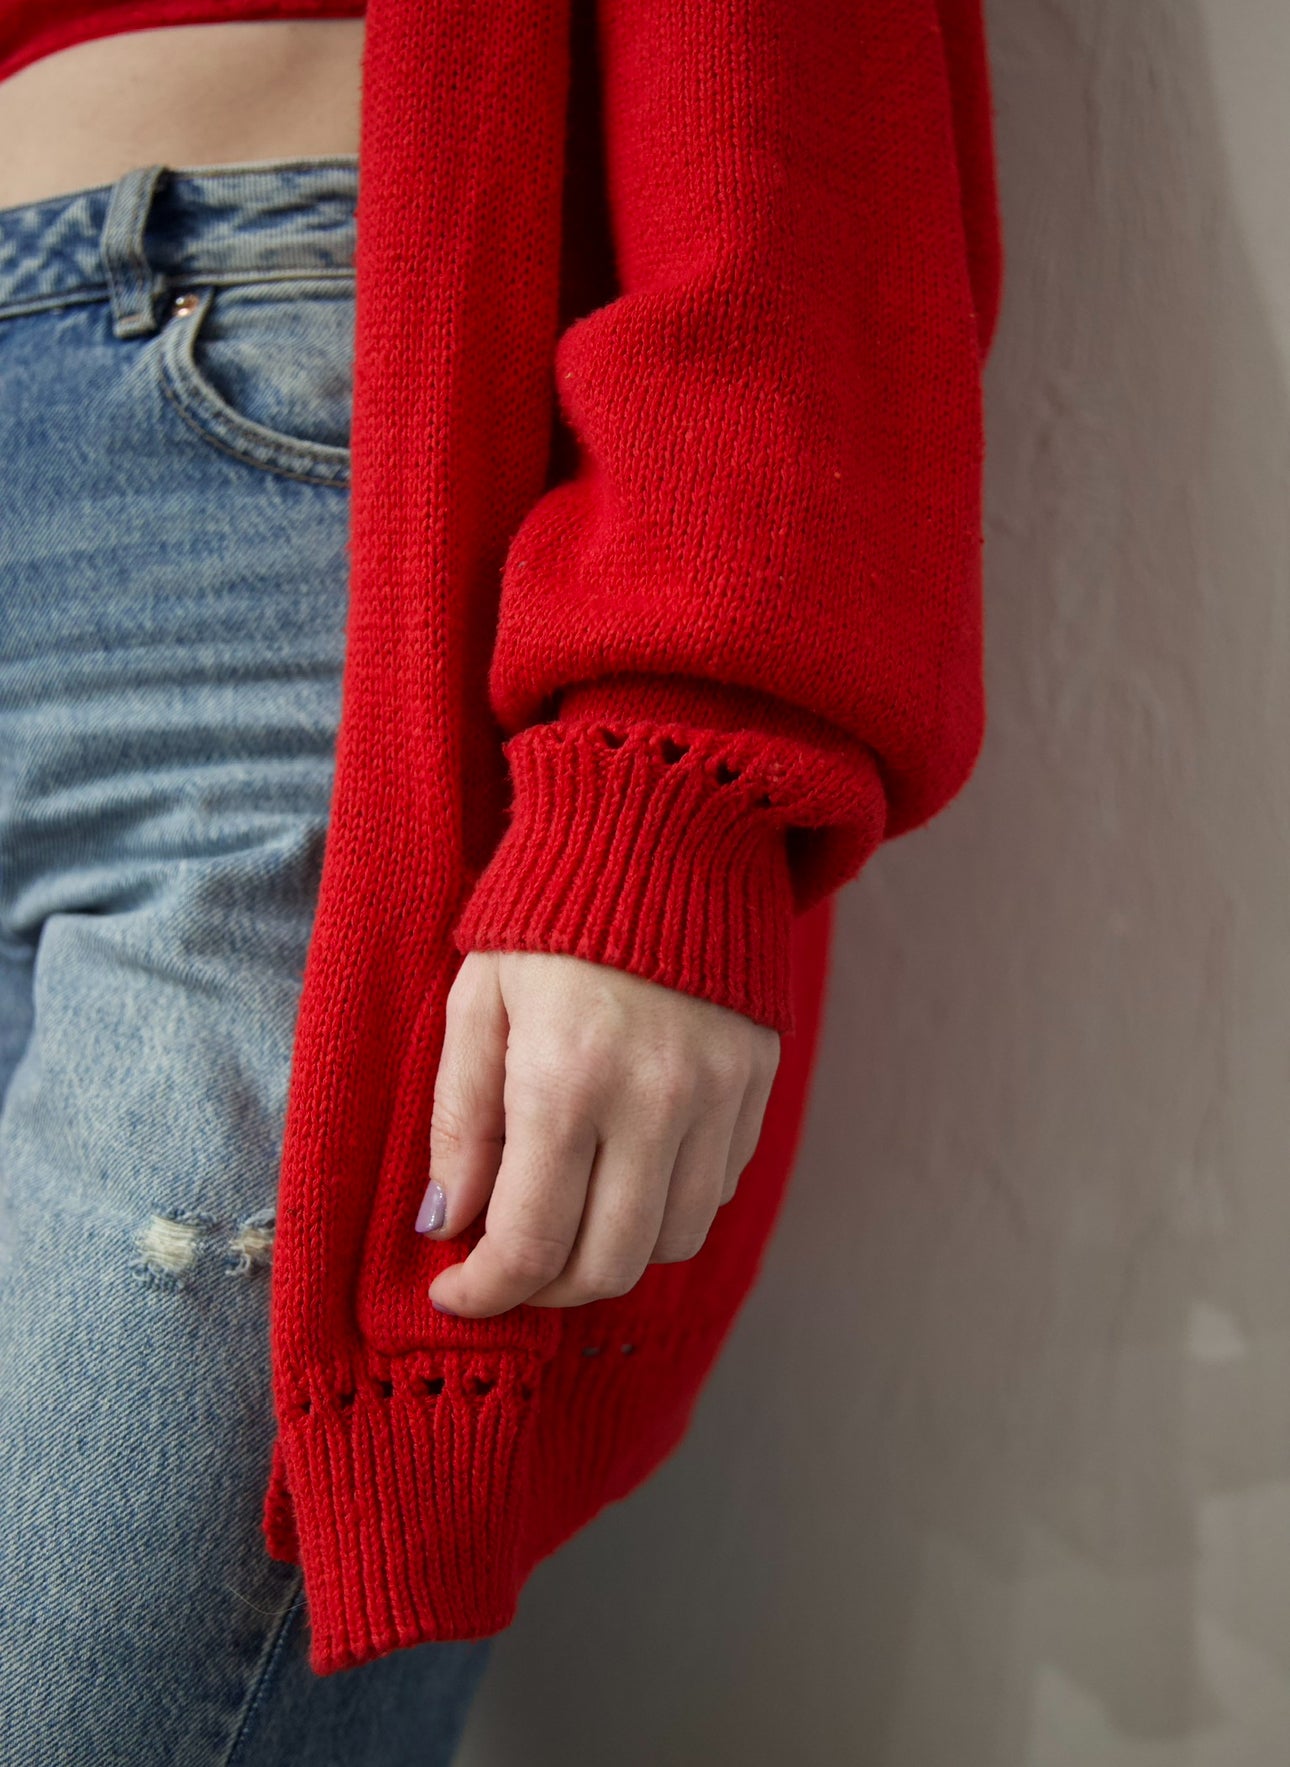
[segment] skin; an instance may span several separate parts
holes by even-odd
[[[360,85],[364,24],[362,19],[215,21],[117,32],[49,52],[0,81],[0,208],[104,184],[135,165],[153,163],[190,167],[305,154],[356,153],[359,147]]]
[[[485,951],[466,954],[447,997],[445,1037],[435,1084],[430,1153],[431,1172],[447,1196],[444,1225],[431,1238],[452,1238],[487,1206],[484,1234],[467,1256],[434,1278],[431,1300],[460,1316],[485,1317],[517,1305],[572,1306],[628,1292],[651,1263],[683,1261],[695,1255],[755,1150],[780,1053],[779,1034],[730,1009],[610,967],[560,954]]]
[[[572,1306],[628,1292],[650,1263],[682,1261],[695,1255],[755,1149],[779,1055],[779,1034],[723,1007],[581,958],[526,952],[476,952],[465,956],[448,997],[446,1031],[436,1082],[429,1163],[446,1196],[446,1220],[433,1237],[452,1240],[487,1207],[484,1234],[468,1255],[437,1276],[429,1289],[433,1301],[462,1316],[485,1317],[517,1305]],[[53,51],[0,82],[0,208],[106,183],[134,165],[158,162],[189,168],[290,155],[358,152],[363,20],[218,21],[115,33]]]

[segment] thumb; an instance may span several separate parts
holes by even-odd
[[[498,977],[498,952],[467,952],[447,997],[444,1039],[435,1081],[430,1140],[430,1181],[417,1221],[417,1229],[439,1239],[453,1237],[475,1219],[491,1193],[500,1166],[504,1140],[504,1084],[509,1024]]]

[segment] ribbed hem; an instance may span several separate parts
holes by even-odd
[[[287,1481],[281,1436],[273,1441],[269,1476],[263,1504],[262,1526],[269,1555],[278,1561],[296,1564],[300,1563],[300,1548],[295,1526],[294,1510]]]
[[[737,1313],[737,1305],[717,1319],[688,1315],[683,1322],[663,1324],[659,1319],[610,1315],[601,1325],[578,1319],[560,1353],[544,1371],[533,1506],[534,1524],[528,1539],[529,1571],[578,1532],[605,1507],[630,1495],[672,1454],[684,1438],[701,1390]]]
[[[388,1378],[359,1380],[348,1403],[336,1394],[320,1394],[282,1418],[262,1519],[270,1555],[300,1563],[304,1569],[312,1670],[323,1676],[421,1642],[480,1638],[503,1630],[512,1622],[526,1570],[519,1551],[530,1498],[527,1458],[532,1452],[537,1363],[513,1352],[439,1352],[431,1375],[424,1359],[390,1363]]]
[[[754,751],[731,735],[640,723],[616,730],[600,723],[554,722],[527,727],[504,743],[513,785],[512,818],[451,931],[457,950],[495,949],[561,952],[622,969],[681,991],[712,1000],[785,1034],[793,1031],[790,932],[795,910],[784,835],[792,793],[780,794],[781,769],[753,762]]]

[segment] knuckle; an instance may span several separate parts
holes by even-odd
[[[709,1057],[703,1064],[700,1084],[707,1103],[725,1107],[730,1099],[740,1099],[753,1079],[753,1071],[747,1062],[736,1057]]]
[[[629,1265],[621,1261],[610,1261],[599,1264],[579,1279],[580,1286],[591,1299],[612,1298],[626,1294],[635,1286],[643,1272],[643,1266],[635,1262]]]
[[[581,1100],[603,1096],[614,1085],[616,1076],[616,1059],[611,1050],[599,1045],[589,1048],[580,1045],[566,1050],[558,1057],[560,1082],[575,1097]]]
[[[598,1095],[608,1084],[608,1060],[601,1054],[591,1055],[581,1052],[575,1057],[564,1054],[558,1045],[526,1050],[508,1060],[506,1083],[507,1095],[521,1108],[541,1108],[544,1113],[563,1110],[570,1115],[577,1114],[588,1100]]]
[[[485,979],[484,973],[479,966],[464,960],[458,967],[445,998],[445,1022],[455,1026],[471,1012],[477,1005]]]
[[[613,1047],[616,1041],[616,1025],[594,1002],[580,1001],[568,1007],[549,1025],[548,1039],[551,1047],[565,1059],[572,1061],[593,1060],[601,1053]]]
[[[569,1249],[560,1240],[534,1235],[526,1235],[501,1243],[496,1250],[497,1263],[505,1279],[510,1282],[534,1285],[551,1281],[563,1270]]]
[[[666,1262],[683,1262],[695,1256],[705,1243],[715,1212],[715,1204],[710,1213],[700,1218],[691,1209],[686,1215],[666,1221],[659,1234],[654,1253],[656,1260]]]
[[[439,1157],[446,1157],[463,1144],[466,1139],[465,1119],[452,1104],[445,1100],[435,1099],[430,1132],[432,1158],[437,1151]]]
[[[593,1085],[607,1081],[616,1069],[621,1036],[617,1027],[609,1023],[591,1007],[575,1014],[567,1013],[554,1022],[544,1023],[536,1043],[535,1054],[555,1073],[573,1076]]]
[[[634,1067],[634,1077],[637,1091],[654,1109],[676,1115],[692,1103],[696,1093],[696,1072],[694,1067],[669,1054],[646,1059]]]
[[[513,1084],[509,1078],[504,1085],[503,1110],[509,1133],[550,1148],[562,1148],[579,1139],[579,1133],[592,1114],[588,1102],[575,1093],[560,1087],[545,1088],[521,1078]]]
[[[760,1045],[757,1055],[757,1068],[762,1084],[767,1087],[772,1083],[779,1067],[782,1050],[781,1039],[777,1033],[771,1033],[768,1040],[760,1040]]]
[[[747,1087],[751,1070],[751,1064],[745,1051],[727,1044],[722,1044],[705,1052],[703,1067],[705,1086],[708,1091],[724,1096]]]
[[[658,1262],[684,1262],[694,1257],[706,1242],[707,1228],[697,1234],[690,1230],[671,1232],[660,1237],[654,1253],[654,1260]]]

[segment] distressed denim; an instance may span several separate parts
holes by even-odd
[[[346,154],[193,168],[137,167],[108,184],[0,211],[0,1760],[4,1767],[276,1767],[450,1762],[492,1640],[424,1644],[324,1678],[310,1671],[300,1571],[267,1557],[259,1523],[273,1435],[267,1309],[280,1149],[296,1014],[327,829],[344,655],[358,158]]]

